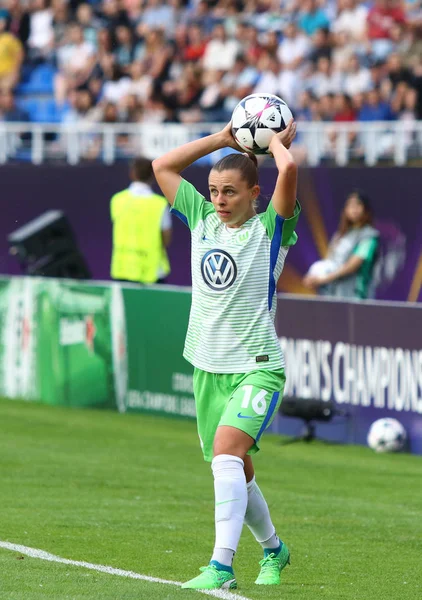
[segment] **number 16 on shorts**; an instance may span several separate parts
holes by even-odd
[[[265,430],[271,423],[279,407],[283,393],[285,378],[283,371],[275,372],[264,372],[249,374],[233,392],[219,425],[228,425],[244,431],[257,442]]]
[[[254,385],[245,385],[240,388],[244,391],[244,395],[243,400],[241,405],[241,409],[249,409],[250,406],[254,412],[258,415],[262,415],[266,412],[267,406],[266,396],[268,391],[260,389],[256,395],[252,397],[254,389]],[[241,414],[239,411],[239,417]]]

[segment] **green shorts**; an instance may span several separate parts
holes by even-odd
[[[283,395],[285,380],[285,374],[284,369],[274,371],[258,370],[247,373],[227,374],[218,374],[210,373],[194,368],[193,384],[197,416],[197,425],[199,437],[205,460],[211,462],[213,458],[213,444],[217,427],[222,425],[234,427],[243,431],[253,438],[255,442],[248,454],[255,454],[259,449],[259,441],[263,433],[271,423],[280,405]]]

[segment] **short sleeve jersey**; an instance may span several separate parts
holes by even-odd
[[[212,373],[245,373],[260,369],[276,370],[284,367],[284,360],[274,325],[276,306],[276,282],[281,274],[289,246],[294,245],[297,239],[295,228],[301,207],[297,202],[293,218],[285,219],[277,214],[271,202],[265,212],[254,216],[238,228],[228,228],[219,218],[212,203],[208,201],[188,182],[182,179],[171,211],[191,229],[192,304],[184,352],[184,357],[197,368]]]

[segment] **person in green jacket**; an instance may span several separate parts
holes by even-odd
[[[170,273],[170,266],[166,249],[171,242],[172,227],[171,218],[167,201],[164,197],[155,193],[150,186],[153,176],[152,164],[150,160],[140,156],[131,162],[130,169],[130,177],[132,181],[128,188],[114,195],[111,200],[111,218],[113,226],[113,246],[111,266],[111,275],[112,279],[149,284],[163,282]]]

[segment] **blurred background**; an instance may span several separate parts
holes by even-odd
[[[178,145],[219,130],[229,120],[236,104],[249,93],[276,93],[288,103],[299,125],[292,151],[299,165],[298,196],[304,210],[298,226],[299,243],[291,250],[278,286],[280,307],[277,325],[281,343],[302,366],[291,379],[290,396],[345,404],[354,420],[344,421],[332,435],[344,441],[365,441],[367,427],[378,416],[400,416],[418,452],[422,447],[422,361],[421,356],[422,232],[422,2],[418,0],[93,0],[0,0],[0,274],[1,340],[0,395],[67,404],[112,404],[121,410],[147,409],[194,416],[190,368],[180,357],[190,301],[190,239],[184,225],[170,215],[150,174],[150,161]],[[132,252],[155,257],[152,278],[116,270],[110,285],[112,256],[120,229],[135,224],[140,230]],[[152,221],[137,214],[121,225],[118,207],[129,197],[155,197]],[[208,170],[227,150],[221,150],[195,163],[185,175],[206,197]],[[261,211],[266,209],[277,175],[271,157],[260,157]],[[171,338],[172,352],[164,370],[157,371],[147,349],[153,346],[158,356]],[[328,285],[324,277],[346,265],[348,270]],[[173,284],[181,288],[149,287],[150,283]]]

